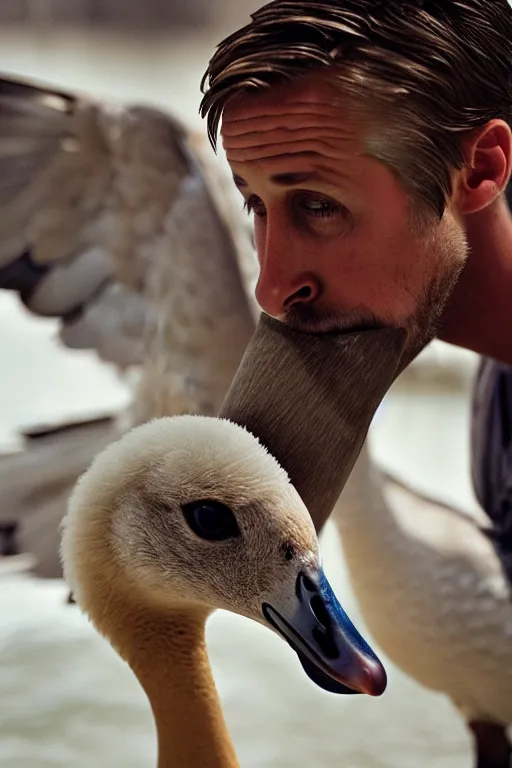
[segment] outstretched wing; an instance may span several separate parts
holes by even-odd
[[[231,180],[212,159],[205,142],[190,134],[169,115],[144,107],[119,108],[29,83],[0,78],[0,288],[15,290],[32,313],[60,319],[60,337],[68,347],[95,349],[101,358],[123,369],[143,364],[129,423],[181,411],[216,414],[260,314],[252,295],[257,265],[248,221],[243,215]],[[68,492],[95,452],[114,438],[124,424],[102,422],[96,425],[75,425],[71,430],[41,430],[37,440],[26,441],[25,453],[3,459],[0,475],[4,477],[4,523],[18,522],[23,547],[37,555],[39,575],[59,575],[58,524],[64,511]]]
[[[184,181],[201,176],[200,183],[207,188],[206,176],[219,176],[212,168],[206,174],[198,160],[197,141],[171,116],[149,108],[122,108],[98,103],[57,90],[5,78],[0,80],[0,288],[16,290],[29,310],[39,315],[61,319],[60,337],[68,347],[96,349],[100,358],[124,368],[141,363],[144,357],[144,329],[153,310],[147,288],[150,272],[162,250],[162,236],[165,231],[165,248],[169,247],[168,215],[183,197]],[[228,229],[237,254],[249,253],[247,231],[241,233],[239,216],[236,221],[212,199],[213,189],[209,198],[223,227]],[[242,264],[242,283],[248,288],[246,275],[251,253]]]
[[[99,105],[70,95],[2,78],[0,82],[0,287],[17,291],[27,308],[38,315],[62,318],[61,337],[67,346],[77,348],[96,348],[101,358],[123,366],[140,363],[144,306],[140,294],[118,268],[109,250],[109,227],[115,214],[114,186],[116,179],[115,159],[109,145],[108,127]]]

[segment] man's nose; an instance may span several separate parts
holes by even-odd
[[[270,282],[265,275],[260,274],[256,289],[256,298],[258,303],[265,312],[273,317],[280,318],[293,305],[301,303],[313,303],[320,294],[319,284],[313,276],[305,274],[297,275],[294,279],[290,279],[277,277],[275,281]]]
[[[264,254],[260,254],[260,273],[255,292],[258,303],[265,312],[273,317],[280,318],[294,305],[301,303],[313,304],[318,299],[321,293],[321,286],[319,278],[301,262],[291,243],[281,243],[279,248],[270,247],[268,242]]]

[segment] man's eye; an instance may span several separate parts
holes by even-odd
[[[319,217],[324,218],[338,215],[344,211],[343,206],[335,202],[322,198],[302,196],[298,198],[298,204],[301,210],[302,210],[309,216]]]
[[[265,208],[260,198],[254,195],[252,195],[244,201],[244,210],[250,214],[252,213],[256,216],[262,216],[266,215]]]

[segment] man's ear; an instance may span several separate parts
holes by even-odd
[[[455,201],[458,211],[463,215],[477,213],[492,204],[506,188],[511,171],[512,161],[512,133],[510,127],[502,120],[495,119],[488,122],[484,126],[473,131],[465,141],[465,151],[466,165],[457,175],[455,194]]]

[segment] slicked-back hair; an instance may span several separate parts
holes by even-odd
[[[465,165],[461,136],[497,117],[512,125],[512,9],[505,0],[274,0],[252,14],[250,23],[220,43],[203,78],[201,113],[207,120],[210,141],[216,149],[219,126],[226,103],[236,95],[263,92],[275,85],[298,80],[302,75],[323,71],[350,100],[361,105],[371,117],[365,142],[367,152],[393,170],[414,196],[441,217],[450,194],[452,171]]]

